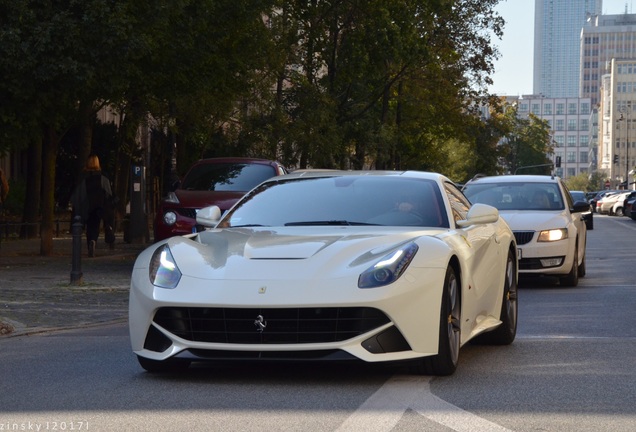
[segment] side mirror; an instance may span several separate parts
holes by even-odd
[[[590,204],[584,201],[577,201],[573,204],[573,208],[571,210],[572,213],[578,213],[585,212],[590,210]]]
[[[196,223],[206,227],[215,227],[221,219],[221,209],[217,206],[211,206],[200,209],[197,213],[196,218]]]
[[[495,223],[499,218],[499,213],[496,208],[486,204],[476,203],[470,209],[467,215],[467,220],[461,220],[456,222],[459,227],[464,227],[472,225],[481,224]]]

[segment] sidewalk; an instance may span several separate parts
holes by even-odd
[[[0,338],[29,334],[55,329],[66,329],[117,321],[127,320],[129,287],[133,264],[138,254],[151,244],[126,244],[119,234],[111,251],[101,236],[94,258],[88,258],[85,237],[82,237],[81,284],[71,284],[72,256],[72,240],[70,236],[53,239],[53,256],[46,257],[40,256],[40,240],[3,240],[0,244]]]

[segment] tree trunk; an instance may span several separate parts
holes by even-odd
[[[55,201],[54,197],[55,185],[55,176],[57,152],[59,145],[59,138],[53,126],[45,126],[42,151],[42,221],[40,231],[40,254],[44,256],[50,256],[53,251],[54,217]]]
[[[21,230],[20,231],[20,238],[25,239],[37,238],[37,225],[39,213],[42,170],[42,140],[36,140],[28,147],[28,162],[26,182],[26,197],[24,206]]]
[[[93,105],[92,101],[89,102],[81,101],[78,110],[78,129],[79,133],[78,152],[76,162],[76,178],[79,179],[92,150],[92,139],[95,113],[93,111]]]

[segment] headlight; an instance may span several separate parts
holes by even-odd
[[[538,237],[538,242],[550,242],[562,240],[568,238],[568,233],[567,229],[555,229],[549,230],[541,231]]]
[[[373,288],[387,285],[397,280],[404,272],[412,260],[418,250],[418,246],[414,243],[409,243],[388,254],[381,259],[374,265],[362,273],[359,277],[358,284],[359,288]]]
[[[173,203],[177,204],[180,202],[178,198],[174,192],[169,192],[165,199],[165,202]]]
[[[177,218],[176,214],[172,211],[169,211],[164,214],[163,219],[166,225],[170,226],[174,224],[175,223]]]
[[[152,284],[159,287],[171,289],[176,287],[181,277],[181,273],[177,266],[168,246],[164,244],[155,251],[151,259],[149,267],[149,277]]]

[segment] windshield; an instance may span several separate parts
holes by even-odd
[[[395,176],[338,176],[333,177],[289,179],[263,184],[242,199],[220,222],[219,227],[254,226],[336,225],[426,226],[449,228],[449,222],[437,183],[429,180],[406,178]]]
[[[464,193],[472,203],[481,203],[491,205],[502,211],[507,210],[561,210],[565,209],[563,199],[558,184],[554,183],[518,182],[503,182],[499,183],[495,182],[483,183],[476,182],[465,186]]]
[[[572,197],[574,202],[579,201],[588,201],[584,192],[572,191],[570,191],[570,193]]]
[[[202,163],[194,166],[187,174],[180,188],[192,191],[220,191],[247,192],[262,182],[275,175],[275,171],[272,166],[261,164],[231,163]]]

